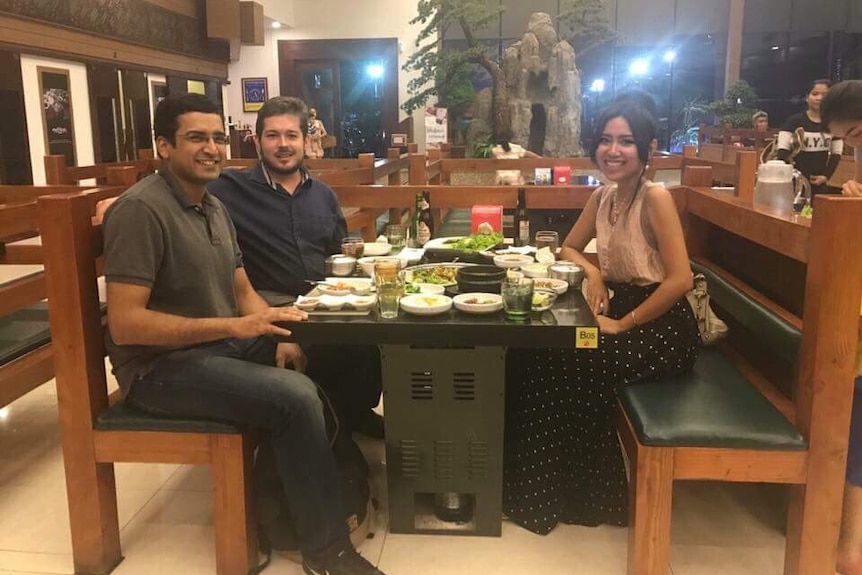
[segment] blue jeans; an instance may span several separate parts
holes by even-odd
[[[165,354],[156,360],[147,374],[138,378],[131,387],[128,398],[132,404],[155,413],[177,416],[227,421],[268,431],[278,470],[305,554],[315,556],[328,547],[346,541],[347,531],[336,465],[326,433],[322,406],[314,382],[299,372],[274,367],[276,343],[269,336],[243,340],[227,339]]]

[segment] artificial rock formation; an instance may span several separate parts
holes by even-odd
[[[580,155],[581,83],[573,48],[567,41],[558,39],[551,17],[545,13],[533,13],[530,18],[527,31],[521,40],[508,47],[504,53],[503,68],[509,92],[509,104],[510,118],[514,141],[550,157],[562,157]]]

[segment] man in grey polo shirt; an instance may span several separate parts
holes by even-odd
[[[104,233],[109,327],[108,351],[121,387],[131,404],[156,413],[230,421],[268,430],[278,470],[301,541],[304,572],[310,575],[383,575],[354,550],[348,538],[336,467],[325,431],[322,407],[313,382],[301,373],[304,359],[296,344],[276,342],[273,336],[290,336],[290,332],[275,323],[305,320],[305,314],[293,308],[270,308],[253,289],[246,275],[232,224],[222,203],[207,193],[204,185],[218,177],[226,140],[221,113],[211,101],[197,94],[166,97],[156,108],[154,127],[157,149],[162,162],[159,172],[131,187],[105,213]],[[297,370],[282,369],[292,363]]]

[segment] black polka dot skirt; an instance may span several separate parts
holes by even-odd
[[[546,349],[512,348],[507,351],[506,374],[506,437],[504,467],[504,511],[514,522],[536,533],[546,534],[560,522],[592,526],[602,524],[625,525],[627,521],[627,486],[623,458],[614,427],[613,415],[617,390],[624,385],[691,369],[697,356],[699,341],[696,321],[688,303],[684,297],[660,318],[618,335],[601,335],[598,350],[576,350],[560,348]],[[643,302],[658,286],[608,285],[614,291],[609,316],[619,320]]]

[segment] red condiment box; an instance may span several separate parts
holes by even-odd
[[[553,181],[554,185],[569,185],[571,178],[571,166],[557,166],[553,168]]]
[[[503,208],[501,205],[474,205],[472,208],[472,224],[471,229],[472,233],[476,233],[479,225],[484,222],[490,223],[494,231],[502,232],[503,222],[502,224]]]

